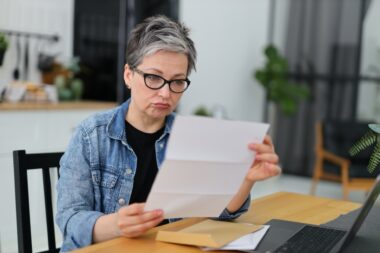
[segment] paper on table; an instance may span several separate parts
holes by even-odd
[[[205,251],[220,250],[252,250],[256,249],[257,246],[266,233],[270,226],[271,225],[262,225],[264,226],[260,229],[252,233],[246,235],[234,241],[233,241],[226,245],[220,248],[216,248],[204,247],[200,248]]]
[[[268,129],[269,124],[249,122],[232,121],[201,117],[193,117],[177,116],[171,131],[165,159],[152,187],[144,210],[163,209],[165,218],[188,217],[218,217],[233,196],[238,190],[255,156],[254,152],[248,150],[248,144],[252,142],[261,144]]]

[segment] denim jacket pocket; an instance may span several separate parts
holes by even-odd
[[[106,214],[114,212],[116,204],[116,199],[118,195],[117,190],[117,184],[119,177],[119,175],[105,169],[100,170],[95,170],[91,171],[93,184],[94,184],[95,202],[99,205],[96,210],[100,210]]]
[[[98,186],[105,188],[110,188],[110,189],[114,188],[115,185],[119,176],[111,172],[109,172],[105,170],[104,171],[98,170],[94,170],[93,172],[92,170],[92,175],[93,183]]]

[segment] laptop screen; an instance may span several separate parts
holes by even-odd
[[[345,248],[351,241],[354,237],[361,226],[364,220],[373,206],[377,198],[380,193],[380,174],[379,174],[376,179],[375,183],[371,191],[361,209],[360,212],[355,220],[355,221],[349,230],[345,239],[342,245],[342,248]]]

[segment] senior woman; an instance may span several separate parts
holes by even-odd
[[[155,16],[145,20],[131,32],[127,47],[127,62],[124,68],[124,80],[131,93],[131,98],[115,109],[95,115],[83,121],[77,128],[61,161],[60,176],[57,187],[58,195],[58,210],[56,219],[64,238],[62,252],[121,236],[132,238],[137,237],[163,221],[163,210],[144,211],[144,204],[158,170],[163,162],[166,147],[174,117],[173,112],[183,94],[190,84],[188,77],[191,71],[195,69],[196,51],[193,42],[189,37],[188,28],[163,16]],[[251,188],[256,181],[263,180],[278,174],[280,170],[277,164],[278,160],[270,138],[266,137],[263,144],[249,144],[247,148],[257,152],[256,159],[249,170],[239,190],[218,218],[226,220],[236,218],[248,209],[250,200],[249,195]]]

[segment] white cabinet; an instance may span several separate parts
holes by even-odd
[[[25,149],[27,153],[50,152],[64,151],[76,126],[84,119],[94,113],[111,107],[115,104],[107,104],[103,107],[99,106],[94,109],[90,108],[76,108],[60,110],[61,109],[17,110],[2,110],[0,105],[0,185],[1,188],[0,193],[1,206],[0,211],[0,252],[18,252],[17,247],[17,236],[14,187],[13,164],[12,150]],[[31,218],[33,238],[33,246],[36,250],[45,243],[46,226],[44,222],[44,214],[42,184],[42,180],[39,173],[32,172],[28,174],[30,191],[29,194],[31,209]],[[57,242],[61,242],[61,234],[57,229]]]

